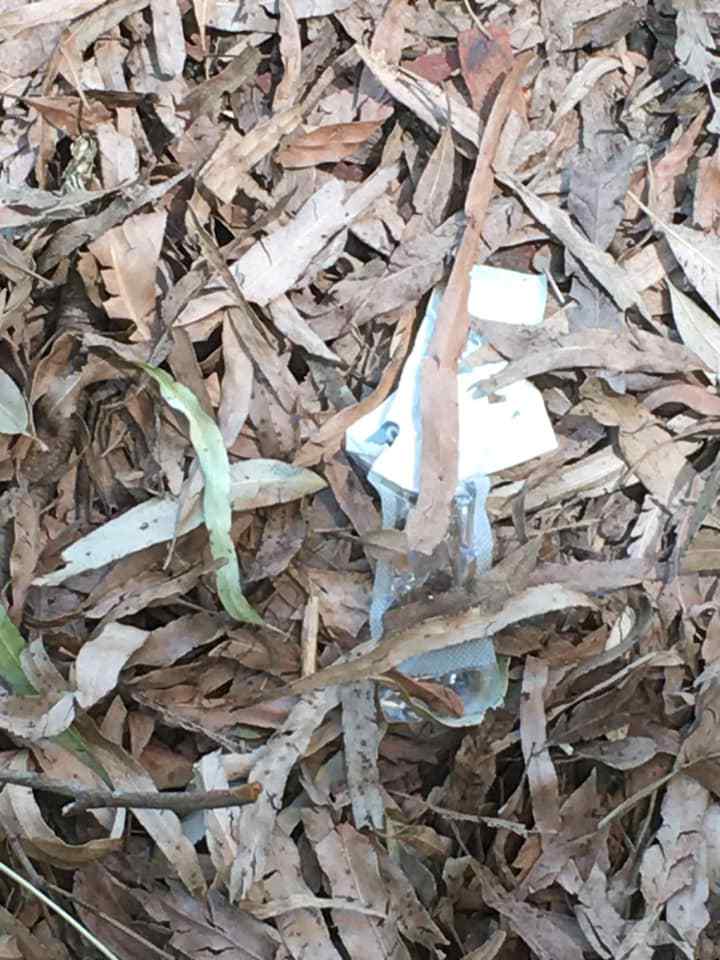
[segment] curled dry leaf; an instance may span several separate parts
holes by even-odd
[[[328,667],[314,675],[294,681],[286,691],[292,694],[303,694],[335,684],[353,682],[379,676],[413,656],[467,641],[493,635],[513,623],[529,617],[572,606],[594,607],[593,601],[586,595],[549,582],[541,587],[529,588],[503,604],[501,600],[490,598],[460,614],[431,617],[417,625],[389,634],[375,649],[368,649],[368,643],[356,648],[357,659]]]
[[[112,297],[103,305],[110,318],[131,320],[135,325],[134,340],[145,340],[151,335],[152,323],[151,314],[156,302],[156,271],[166,225],[167,216],[163,213],[150,213],[131,218],[122,225],[111,230],[90,245],[90,249],[101,265],[101,272],[106,289]]]

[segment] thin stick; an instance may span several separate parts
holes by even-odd
[[[309,676],[315,673],[317,669],[317,657],[319,614],[319,599],[317,595],[311,594],[307,602],[303,619],[301,641],[301,677]]]
[[[117,956],[80,923],[76,920],[61,907],[35,887],[27,880],[0,861],[0,872],[8,876],[20,886],[26,890],[59,915],[83,937],[97,949],[108,960],[118,960]]]
[[[110,808],[168,809],[182,815],[199,810],[239,806],[254,802],[258,797],[262,789],[259,783],[249,783],[225,790],[170,792],[112,792],[105,790],[92,790],[73,783],[50,779],[28,772],[0,770],[0,783],[8,783],[72,798],[73,802],[62,810],[67,815],[93,809]]]

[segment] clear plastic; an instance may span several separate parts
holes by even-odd
[[[418,556],[409,571],[397,572],[387,561],[377,561],[370,614],[371,635],[376,642],[382,637],[384,614],[440,572],[449,575],[452,585],[459,586],[475,573],[482,573],[492,565],[492,534],[486,510],[489,479],[481,476],[460,483],[455,496],[445,549],[436,551],[431,557]],[[504,699],[507,686],[506,664],[497,660],[491,638],[484,637],[453,645],[409,658],[398,666],[399,671],[415,678],[432,680],[451,689],[463,702],[463,715],[458,717],[425,710],[438,721],[448,726],[466,726],[480,723],[486,710],[499,705]],[[368,477],[380,496],[384,528],[398,528],[404,525],[412,501],[405,492],[389,486],[371,470]],[[413,722],[423,719],[395,689],[381,686],[379,693],[380,706],[386,719],[391,722]],[[393,442],[392,430],[386,434],[385,442]]]

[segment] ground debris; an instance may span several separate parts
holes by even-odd
[[[720,956],[720,759],[717,704],[720,669],[718,454],[720,347],[720,59],[720,15],[713,0],[591,0],[579,6],[555,0],[266,0],[254,4],[207,0],[15,0],[0,16],[0,453],[0,568],[6,589],[0,616],[0,812],[3,907],[0,957],[61,960],[85,954],[87,936],[109,958],[254,958],[505,960],[708,958]],[[432,580],[387,612],[380,643],[369,615],[376,564],[406,572],[446,551],[458,474],[458,357],[474,377],[469,395],[502,404],[505,389],[527,379],[540,392],[558,443],[552,452],[491,475],[487,507],[494,539],[493,567],[461,585]],[[405,530],[382,529],[383,510],[344,436],[392,395],[437,284],[438,320],[423,365],[416,412],[423,426],[419,491]],[[463,701],[448,685],[397,671],[405,659],[488,636],[507,663],[507,696],[477,727],[439,726],[431,710],[462,715]],[[467,307],[473,264],[547,277],[548,301],[542,325],[484,320]],[[388,723],[378,709],[377,686],[390,687],[421,712],[418,724]],[[51,899],[42,907],[22,881]],[[482,345],[463,355],[470,332]]]

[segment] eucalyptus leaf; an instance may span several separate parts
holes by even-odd
[[[173,408],[185,416],[190,427],[190,439],[197,456],[204,478],[203,503],[203,516],[208,531],[212,556],[220,565],[216,573],[218,594],[225,610],[237,620],[262,624],[262,619],[243,596],[238,559],[230,534],[232,518],[231,501],[231,479],[230,466],[221,432],[217,424],[205,411],[192,391],[184,385],[178,383],[165,371],[144,363],[140,367],[157,382],[164,400]]]
[[[57,586],[73,576],[105,566],[133,553],[186,534],[204,523],[200,504],[195,505],[178,521],[179,500],[167,495],[149,499],[98,527],[63,550],[61,557],[65,566],[33,580],[34,586]],[[312,471],[276,460],[260,458],[230,464],[232,510],[247,511],[288,502],[314,494],[326,486],[325,481]]]
[[[720,373],[720,324],[696,303],[666,279],[671,299],[672,311],[676,327],[685,345],[690,349],[716,374]]]

